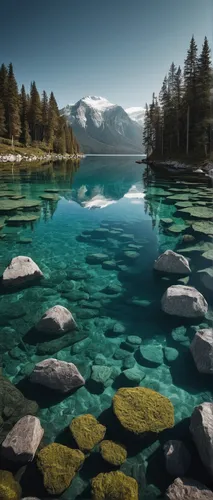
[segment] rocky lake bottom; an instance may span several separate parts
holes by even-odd
[[[135,165],[135,158],[91,158],[82,159],[80,166],[68,161],[37,167],[6,166],[0,173],[0,275],[14,256],[23,255],[30,256],[43,272],[44,278],[33,286],[6,292],[0,288],[0,360],[3,375],[29,399],[36,401],[39,406],[38,416],[44,429],[43,446],[50,443],[73,444],[67,429],[73,418],[83,414],[91,414],[107,427],[107,439],[122,440],[111,410],[113,397],[119,388],[139,386],[155,390],[168,398],[174,406],[175,418],[174,428],[143,440],[135,439],[126,440],[128,458],[119,469],[138,481],[140,500],[153,500],[160,497],[171,480],[166,473],[161,445],[168,440],[182,438],[189,442],[189,418],[197,405],[203,402],[213,402],[212,376],[199,373],[188,348],[198,328],[212,328],[213,312],[213,209],[211,181],[169,180],[157,179],[148,172],[145,166]],[[87,383],[73,393],[64,396],[31,383],[28,378],[35,364],[47,358],[53,358],[75,364]],[[208,311],[204,318],[195,320],[166,315],[161,309],[161,299],[167,288],[175,283],[197,287],[208,302]],[[65,500],[90,499],[90,479],[99,473],[112,470],[100,457],[98,446],[89,456],[69,487],[60,497]],[[71,311],[78,326],[74,333],[67,333],[57,339],[39,334],[34,328],[43,314],[57,303]],[[188,276],[160,275],[153,271],[154,262],[159,254],[169,249],[178,252],[188,258],[192,272]],[[44,499],[49,496],[28,478],[23,483],[23,497],[29,495]],[[194,478],[199,475],[204,482],[209,480],[197,462]],[[0,430],[1,441],[7,431],[7,426],[1,425]]]

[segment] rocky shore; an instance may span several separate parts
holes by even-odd
[[[148,159],[145,158],[140,161],[136,161],[136,163],[145,164],[149,166],[155,171],[162,171],[170,173],[181,173],[194,174],[198,175],[203,176],[213,177],[213,162],[209,161],[199,161],[195,164],[182,162],[174,160],[166,160],[164,161]]]
[[[48,161],[67,160],[73,160],[77,161],[85,157],[84,156],[83,154],[71,154],[73,155],[68,154],[60,155],[62,154],[49,153],[51,154],[36,155],[32,154],[28,155],[23,154],[4,154],[0,155],[0,163],[16,163],[27,162],[44,161]]]

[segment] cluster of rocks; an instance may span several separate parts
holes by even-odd
[[[84,155],[80,154],[73,154],[71,155],[67,154],[63,155],[59,154],[54,154],[53,152],[53,154],[31,155],[12,154],[4,155],[0,155],[0,163],[8,163],[8,162],[12,163],[29,162],[42,161],[46,160],[46,161],[67,160],[71,159],[75,160],[78,160],[84,158]]]

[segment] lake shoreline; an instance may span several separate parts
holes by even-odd
[[[22,155],[18,153],[19,154],[11,154],[1,155],[0,153],[0,167],[2,164],[9,163],[19,163],[17,164],[24,163],[41,162],[45,161],[50,162],[48,161],[66,160],[79,161],[85,157],[85,155],[83,154],[63,154],[65,155],[53,153],[37,155],[33,154],[29,155],[24,154]]]

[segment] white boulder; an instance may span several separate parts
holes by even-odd
[[[12,429],[7,435],[2,444],[1,452],[4,458],[15,462],[19,462],[23,464],[33,460],[36,452],[44,433],[44,430],[41,426],[40,421],[37,417],[30,415],[26,415],[17,422]]]
[[[52,358],[50,358],[36,364],[32,373],[30,377],[31,382],[40,384],[44,386],[55,390],[64,393],[68,392],[81,386],[85,384],[85,380],[81,375],[77,368],[74,364]]]
[[[190,430],[194,441],[201,459],[204,465],[207,469],[213,478],[213,403],[205,402],[195,408],[192,415],[190,425]]]
[[[154,269],[161,272],[177,274],[189,274],[191,271],[188,260],[182,255],[175,252],[171,250],[167,250],[162,254],[157,259],[154,264]]]
[[[197,331],[191,344],[190,349],[195,363],[197,368],[200,373],[213,374],[213,329],[209,328],[210,329],[204,329]]]
[[[55,305],[55,306],[46,311],[36,326],[36,328],[39,332],[43,332],[47,335],[57,336],[62,335],[67,332],[75,329],[76,325],[75,321],[70,311],[64,307],[60,305]]]
[[[3,286],[8,287],[19,286],[24,284],[30,281],[43,277],[43,274],[37,265],[30,257],[24,256],[17,256],[11,260],[10,264],[5,270],[3,274],[2,280]]]
[[[183,285],[173,285],[167,289],[163,296],[161,300],[161,306],[163,311],[168,314],[182,317],[191,318],[195,318],[203,316],[208,312],[208,306],[207,302],[203,296],[196,288]]]

